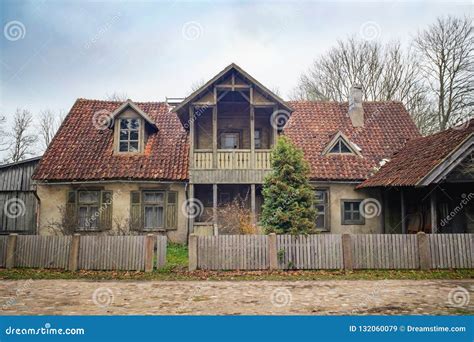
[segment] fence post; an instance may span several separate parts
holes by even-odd
[[[198,259],[197,253],[198,254],[197,248],[198,236],[194,234],[190,234],[189,237],[188,249],[189,257],[189,271],[193,271],[197,269]]]
[[[80,244],[80,234],[74,234],[72,237],[69,254],[68,266],[68,270],[71,271],[77,271],[78,267],[79,248]]]
[[[343,268],[346,270],[352,271],[353,269],[353,261],[352,252],[351,235],[349,234],[343,234],[342,237],[343,260]]]
[[[151,272],[153,271],[154,251],[154,246],[155,238],[153,234],[147,234],[145,238],[145,272]]]
[[[269,269],[272,270],[276,270],[278,267],[277,245],[277,237],[275,233],[271,233],[268,235],[268,239],[269,259]]]
[[[423,270],[429,270],[431,267],[431,256],[430,251],[429,240],[428,235],[423,232],[419,232],[418,234],[417,232],[417,241],[419,253],[419,261],[420,269]]]
[[[13,268],[15,263],[15,256],[17,240],[18,234],[14,233],[9,235],[8,236],[7,240],[6,255],[6,268],[9,269]]]

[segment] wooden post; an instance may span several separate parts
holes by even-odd
[[[147,234],[145,238],[145,272],[152,272],[154,267],[153,263],[155,254],[154,252],[155,240],[155,236],[152,234]]]
[[[253,105],[250,105],[250,142],[251,150],[250,167],[251,169],[255,169],[255,111]]]
[[[77,271],[78,269],[78,263],[80,244],[80,234],[75,234],[72,236],[69,254],[68,265],[68,270],[71,271]]]
[[[251,184],[251,220],[252,224],[256,224],[256,188],[255,184]]]
[[[349,234],[343,234],[342,237],[343,260],[343,266],[345,270],[353,271],[353,261],[352,252],[351,235]]]
[[[269,269],[272,270],[277,270],[278,268],[278,263],[277,242],[277,238],[275,233],[271,233],[268,235],[268,239],[269,259]]]
[[[193,271],[197,269],[198,262],[197,249],[197,245],[198,239],[197,235],[193,234],[192,233],[189,237],[188,245],[189,261],[188,268],[189,266],[189,271]]]
[[[189,202],[188,208],[188,217],[189,233],[193,233],[194,231],[194,216],[190,214],[189,210],[190,211],[192,211],[193,203],[192,201],[194,201],[194,184],[190,183],[189,185],[188,204]]]
[[[15,263],[15,256],[17,240],[18,234],[14,233],[9,235],[7,239],[6,256],[6,268],[9,269],[13,268]]]
[[[217,213],[218,197],[218,189],[217,184],[213,184],[213,233],[214,235],[218,235],[218,217]]]
[[[272,136],[273,143],[273,147],[276,145],[278,133],[278,124],[277,115],[276,115],[272,118],[275,120],[271,123],[273,123],[273,138]],[[273,112],[272,114],[276,113],[276,112],[278,109],[278,107],[276,106],[273,107]]]
[[[402,233],[402,234],[406,234],[407,233],[406,220],[406,212],[405,199],[404,192],[403,188],[401,188],[400,193],[401,212]]]
[[[194,114],[194,108],[191,104],[189,107],[189,143],[190,147],[189,154],[189,163],[190,169],[194,169],[194,139],[195,141],[194,134],[195,133],[194,126],[195,117]]]
[[[428,235],[423,232],[418,232],[417,235],[417,242],[419,253],[419,265],[421,270],[429,270],[431,267],[431,257],[429,243]]]
[[[213,154],[212,165],[213,169],[217,169],[217,164],[218,166],[217,159],[217,138],[218,140],[217,133],[217,101],[212,110],[212,148]]]
[[[431,225],[432,231],[431,229],[432,234],[434,234],[438,233],[438,227],[437,208],[436,189],[435,189],[431,192],[430,197],[430,201],[431,221]]]

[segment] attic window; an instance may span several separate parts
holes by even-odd
[[[330,149],[329,154],[339,154],[344,153],[342,154],[348,153],[352,153],[352,151],[349,147],[343,140],[339,139],[334,146]]]
[[[126,119],[120,119],[120,127],[119,148],[119,152],[139,152],[140,140],[140,120],[136,118],[128,118]]]

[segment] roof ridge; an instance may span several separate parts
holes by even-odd
[[[136,101],[129,99],[123,101],[109,100],[97,99],[81,98],[77,98],[77,101],[94,102],[102,103],[117,104],[122,104],[128,101],[129,100],[134,103],[137,104],[158,104],[162,105],[166,104],[166,101],[146,101],[144,102],[140,101]]]

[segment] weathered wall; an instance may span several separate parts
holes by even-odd
[[[342,234],[347,233],[354,234],[383,233],[382,215],[381,208],[382,203],[380,194],[378,190],[355,190],[356,184],[344,183],[312,183],[315,188],[329,189],[329,204],[330,232],[336,234]],[[362,199],[367,199],[372,198],[380,203],[380,215],[370,218],[365,218],[365,224],[359,225],[343,225],[341,222],[341,200]]]
[[[95,187],[99,187],[113,192],[112,210],[113,212],[113,229],[106,234],[117,234],[120,228],[124,229],[129,233],[130,197],[130,191],[154,189],[162,188],[178,192],[178,201],[177,205],[178,213],[178,224],[176,230],[168,230],[166,234],[172,242],[182,243],[186,243],[187,239],[187,220],[181,210],[182,206],[186,199],[185,192],[185,185],[182,183],[162,184],[130,183],[112,183],[94,184]],[[60,210],[66,206],[67,192],[78,188],[70,185],[48,185],[38,184],[37,191],[40,201],[39,234],[46,235],[53,234],[57,234],[58,230],[57,226],[60,224],[64,210]]]

